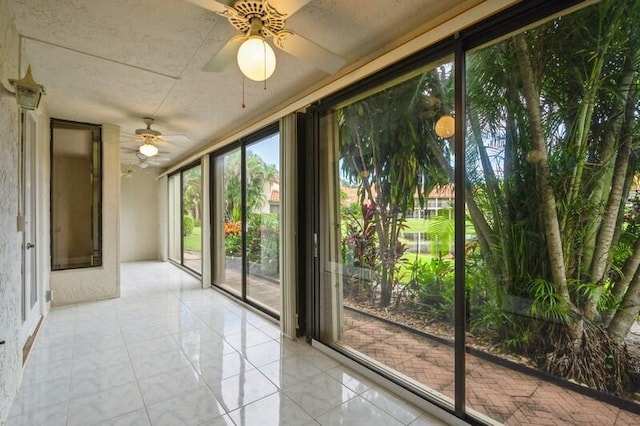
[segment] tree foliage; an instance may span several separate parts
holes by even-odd
[[[201,220],[201,207],[202,200],[201,193],[202,189],[201,174],[201,167],[197,166],[183,172],[183,214],[191,216],[194,220],[199,221]]]
[[[361,204],[369,204],[375,225],[375,234],[379,247],[379,264],[375,269],[376,279],[380,285],[380,305],[384,307],[391,303],[392,291],[397,282],[396,264],[405,251],[398,239],[406,213],[417,203],[423,207],[426,196],[436,185],[446,183],[448,178],[433,155],[429,154],[431,149],[448,151],[449,147],[435,135],[433,128],[436,118],[451,111],[451,106],[444,103],[442,99],[451,99],[446,93],[451,91],[452,81],[451,66],[442,66],[428,71],[345,107],[339,110],[340,150],[342,157],[342,172],[348,181],[359,184],[359,195]],[[429,140],[429,144],[423,142],[425,138]]]
[[[493,335],[535,359],[547,371],[585,383],[597,389],[626,394],[626,354],[622,342],[640,311],[640,238],[637,203],[640,130],[640,97],[638,90],[640,63],[640,1],[606,1],[553,20],[468,54],[466,76],[466,176],[465,199],[469,219],[474,225],[476,241],[469,243],[467,267],[488,272],[466,274],[468,280],[482,275],[482,283],[467,282],[467,289],[482,284],[486,290],[470,292],[470,327],[477,332]],[[358,183],[361,202],[369,201],[375,208],[375,236],[381,257],[374,271],[381,286],[380,305],[389,306],[399,257],[397,248],[399,229],[408,210],[424,203],[425,197],[435,185],[453,182],[453,157],[450,146],[432,132],[436,118],[451,112],[453,89],[451,66],[442,64],[338,110],[342,172],[351,183]]]
[[[612,340],[621,341],[625,337],[640,306],[630,284],[637,275],[637,263],[622,274],[620,266],[636,258],[630,249],[622,258],[613,256],[621,237],[630,231],[623,217],[637,169],[638,124],[638,98],[636,89],[640,40],[637,28],[639,2],[603,2],[597,5],[558,19],[493,46],[478,51],[469,57],[468,106],[469,126],[467,160],[470,186],[488,224],[482,237],[492,242],[482,253],[484,262],[494,273],[503,310],[526,315],[517,321],[536,321],[537,357],[549,352],[556,363],[543,362],[548,371],[574,378],[600,389],[623,394],[626,378],[620,368],[612,369],[621,375],[612,380],[605,365],[585,364],[570,371],[561,366],[570,354],[583,353],[584,357],[576,357],[576,365],[604,347],[593,341],[594,327],[607,331]],[[616,352],[615,363],[624,363],[625,354],[612,343],[606,350]],[[514,308],[514,302],[527,300],[525,310]],[[482,159],[493,151],[497,158],[488,162]],[[635,313],[622,319],[625,307]]]
[[[246,166],[245,209],[249,212],[259,211],[266,201],[265,184],[277,182],[278,177],[278,172],[275,165],[266,163],[257,153],[247,150],[245,158]],[[227,155],[225,159],[224,170],[225,210],[225,221],[230,222],[240,222],[241,218],[241,197],[242,193],[241,180],[241,152],[238,150]]]

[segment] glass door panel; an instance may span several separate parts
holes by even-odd
[[[214,259],[213,276],[213,283],[241,297],[242,293],[242,273],[244,259],[243,250],[242,199],[241,152],[239,148],[214,158],[214,169],[213,236],[214,240],[213,255]]]
[[[178,173],[170,176],[168,180],[168,205],[169,209],[168,214],[168,233],[169,231],[168,242],[169,249],[168,254],[168,258],[174,262],[181,263],[181,231],[180,198],[180,174]]]
[[[202,208],[202,200],[201,191],[202,187],[201,172],[201,166],[199,165],[182,172],[182,208],[183,212],[182,219],[182,245],[183,265],[199,273],[202,273],[202,224],[201,220]]]
[[[245,257],[247,262],[246,283],[247,298],[256,303],[274,312],[280,312],[279,232],[280,226],[280,201],[279,132],[261,140],[248,145],[245,149],[245,161],[246,179],[245,183],[246,215],[246,250]]]
[[[346,352],[453,406],[454,394],[454,194],[453,128],[448,128],[453,121],[454,79],[452,58],[448,58],[325,111],[320,115],[320,234],[320,340]]]
[[[638,139],[638,102],[637,79],[630,85],[630,76],[640,73],[636,54],[640,49],[637,21],[620,17],[638,17],[638,2],[603,1],[467,53],[467,88],[466,171],[469,187],[467,205],[475,239],[466,251],[466,292],[468,299],[468,344],[509,362],[541,370],[545,375],[534,376],[466,353],[466,408],[489,416],[500,423],[583,423],[582,419],[598,418],[599,423],[614,423],[616,407],[596,404],[569,404],[565,402],[584,397],[557,386],[558,380],[538,379],[553,376],[596,390],[614,395],[628,403],[638,403],[626,374],[629,355],[618,345],[625,342],[637,351],[634,334],[639,306],[628,282],[637,282],[640,273],[636,256],[640,247],[638,204],[638,160],[629,141]],[[639,424],[637,418],[625,417],[624,424]],[[558,42],[571,33],[571,43]],[[504,381],[507,376],[517,388]]]

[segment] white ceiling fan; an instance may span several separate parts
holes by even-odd
[[[272,38],[274,46],[304,61],[329,74],[335,73],[345,65],[345,60],[321,46],[292,31],[285,28],[286,20],[311,0],[238,0],[231,7],[215,0],[186,0],[192,3],[227,18],[231,25],[243,34],[231,38],[203,67],[204,71],[218,72],[223,70],[236,58],[243,74],[249,78],[258,81],[266,80],[275,68],[275,57],[271,48],[265,39]],[[243,53],[252,42],[262,56],[258,59],[251,59]],[[244,68],[254,68],[247,72]]]
[[[166,162],[170,160],[156,157],[150,158],[141,153],[137,151],[131,151],[135,155],[135,159],[130,160],[124,163],[121,170],[121,176],[127,177],[131,177],[135,172],[139,170],[148,168],[149,166],[154,167],[161,167]]]
[[[155,157],[153,159],[137,151],[135,155],[138,160],[138,164],[137,164],[139,168],[144,169],[149,166],[153,166],[157,167],[162,165],[163,163],[168,161],[168,159],[161,158]]]
[[[150,127],[154,123],[154,119],[149,117],[144,117],[143,120],[146,124],[146,128],[135,129],[135,135],[130,136],[135,138],[135,141],[141,144],[138,148],[138,152],[145,157],[151,157],[157,155],[159,151],[158,146],[164,143],[181,144],[179,143],[190,142],[190,139],[184,135],[162,135],[162,133]],[[125,142],[127,137],[125,133]]]

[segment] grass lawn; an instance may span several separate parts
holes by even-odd
[[[191,234],[183,238],[183,247],[185,251],[196,252],[201,252],[202,248],[202,237],[201,239],[202,232],[201,227],[194,227]]]
[[[427,227],[430,221],[431,220],[425,219],[407,218],[405,224],[407,227],[404,232],[411,232],[415,233],[420,232],[427,232]],[[475,234],[475,230],[470,220],[467,220],[465,225],[467,234]]]
[[[410,219],[406,219],[406,227],[405,231],[414,233],[421,232],[426,232],[429,221],[430,220],[424,219],[408,218]]]

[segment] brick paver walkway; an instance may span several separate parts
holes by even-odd
[[[508,425],[640,425],[640,413],[632,413],[534,377],[495,364],[467,353],[466,364],[467,407]],[[453,347],[412,333],[407,330],[350,310],[345,310],[343,334],[340,343],[374,359],[450,398],[454,397],[454,356]]]
[[[467,354],[466,365],[467,407],[508,425],[570,425],[617,426],[640,425],[640,413],[632,413],[562,387]],[[344,309],[343,337],[339,343],[354,349],[450,398],[454,399],[454,358],[453,347],[413,333],[405,329],[350,310]],[[261,280],[254,276],[251,281],[252,295],[261,302],[276,309],[279,305],[279,289],[277,284]],[[239,288],[240,276],[227,269],[227,285]]]
[[[279,313],[280,307],[280,290],[279,283],[266,279],[254,274],[248,274],[247,279],[247,297],[257,304],[262,305],[274,311]],[[240,269],[229,267],[224,270],[224,281],[221,285],[227,289],[237,294],[241,294],[242,284],[242,273]]]

